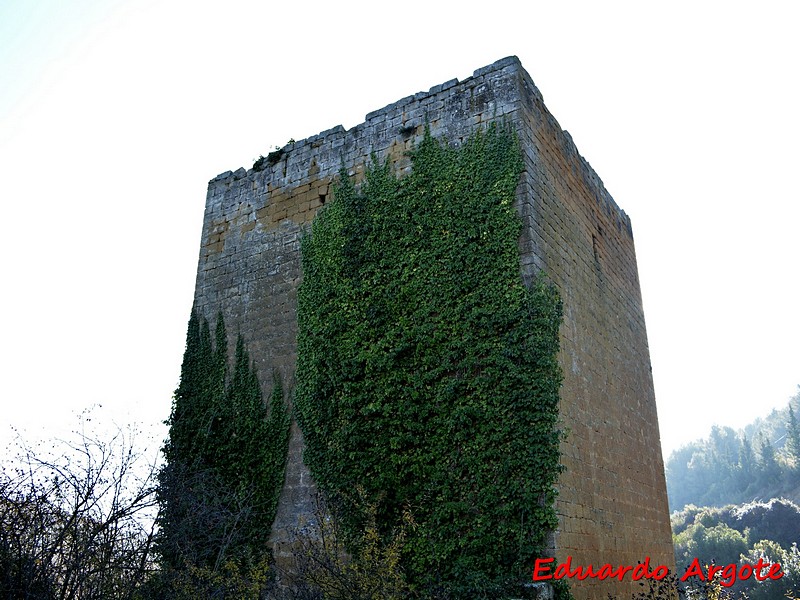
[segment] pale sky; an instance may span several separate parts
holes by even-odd
[[[207,182],[220,172],[244,166],[292,138],[299,140],[335,126],[354,127],[371,111],[515,53],[543,94],[547,106],[633,222],[665,457],[680,445],[707,434],[712,423],[738,427],[788,401],[800,383],[800,332],[798,266],[800,98],[798,13],[793,2],[479,2],[289,2],[154,0],[0,0],[0,162],[4,271],[0,304],[4,321],[0,359],[3,416],[0,440],[10,425],[42,438],[62,435],[88,405],[103,404],[104,418],[156,427],[167,417],[178,377],[193,294]]]

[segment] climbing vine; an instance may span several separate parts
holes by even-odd
[[[553,486],[559,470],[558,395],[562,376],[557,362],[561,306],[557,291],[541,277],[529,288],[522,283],[517,245],[522,225],[512,205],[522,166],[519,144],[511,128],[493,125],[456,147],[436,141],[428,132],[412,154],[412,173],[400,179],[375,158],[359,190],[343,171],[331,204],[320,213],[302,244],[303,281],[298,293],[298,361],[295,409],[306,440],[305,462],[353,538],[358,539],[358,514],[341,501],[358,486],[378,507],[377,526],[387,536],[409,510],[416,525],[406,533],[402,564],[410,584],[422,592],[475,599],[518,590],[556,524]]]
[[[275,376],[269,403],[263,402],[261,387],[241,336],[238,337],[233,366],[229,370],[227,336],[222,316],[218,316],[214,335],[205,319],[193,313],[190,319],[180,381],[169,420],[169,438],[164,448],[165,464],[159,475],[158,497],[160,505],[158,543],[166,585],[170,580],[181,581],[193,573],[215,574],[225,569],[256,570],[268,562],[267,550],[270,531],[284,477],[290,422],[280,378]]]

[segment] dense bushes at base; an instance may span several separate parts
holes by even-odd
[[[721,508],[688,506],[681,511],[673,513],[671,518],[673,533],[679,546],[681,537],[688,528],[699,525],[709,528],[722,525],[743,535],[748,547],[761,540],[772,540],[787,548],[800,540],[800,507],[790,501],[783,499],[773,499],[767,502],[754,502],[742,505],[730,505]]]
[[[752,576],[723,589],[739,598],[743,592],[748,599],[781,600],[787,597],[787,593],[800,594],[800,558],[796,544],[800,536],[800,507],[787,500],[774,499],[764,503],[756,502],[738,506],[730,505],[723,508],[700,508],[691,505],[672,515],[673,538],[675,549],[676,565],[680,574],[695,558],[703,565],[756,564],[760,557],[767,563],[780,563],[784,576],[775,581],[759,581]]]

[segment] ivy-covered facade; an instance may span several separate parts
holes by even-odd
[[[422,593],[458,598],[494,597],[519,591],[557,522],[553,506],[559,463],[558,403],[561,374],[557,359],[562,306],[556,290],[543,276],[529,288],[522,283],[517,242],[522,225],[513,205],[522,165],[518,139],[511,128],[493,124],[455,147],[426,135],[412,154],[412,173],[400,178],[376,158],[358,189],[343,170],[332,201],[317,216],[301,244],[303,280],[298,292],[298,347],[295,411],[306,442],[304,461],[352,540],[358,539],[359,513],[348,500],[358,488],[378,507],[378,525],[387,537],[409,512],[415,525],[406,534],[402,565],[410,584]]]

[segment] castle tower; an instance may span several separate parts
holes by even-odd
[[[452,80],[368,114],[364,122],[347,131],[338,126],[274,152],[256,169],[225,172],[209,182],[195,293],[195,308],[211,320],[221,310],[232,336],[241,330],[262,382],[269,386],[275,368],[290,383],[296,364],[296,292],[301,278],[299,237],[331,194],[331,184],[343,162],[355,179],[360,178],[372,152],[391,163],[397,173],[411,168],[405,152],[421,139],[427,119],[432,135],[458,143],[483,123],[502,118],[517,128],[526,165],[517,190],[517,209],[525,225],[519,242],[522,277],[528,282],[542,269],[558,287],[564,304],[560,361],[564,372],[560,411],[568,436],[562,444],[562,462],[566,468],[557,482],[559,526],[552,538],[552,552],[559,562],[572,555],[572,565],[634,565],[650,556],[650,564],[674,567],[665,480],[649,355],[631,223],[543,103],[542,96],[515,56],[477,70],[465,81]],[[273,531],[277,560],[287,549],[292,529],[312,512],[313,481],[302,462],[303,441],[297,426],[293,424],[285,482]],[[605,598],[608,592],[622,595],[635,588],[626,580],[570,581],[576,598]]]

